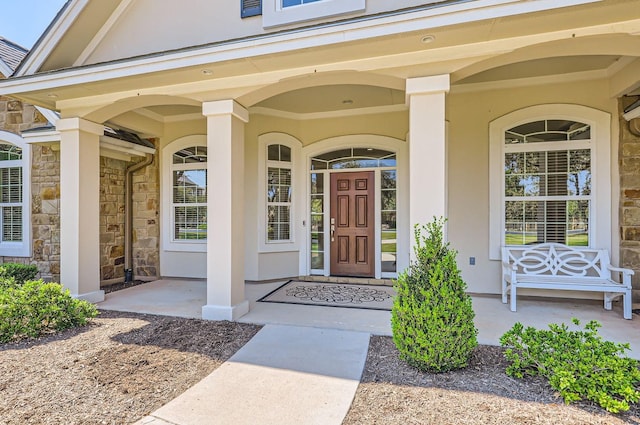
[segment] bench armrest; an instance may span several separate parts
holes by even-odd
[[[622,273],[623,279],[623,284],[629,286],[631,285],[631,276],[634,275],[634,271],[630,269],[626,268],[615,267],[609,264],[608,266],[607,264],[607,269],[612,272],[617,272]]]
[[[502,272],[503,282],[515,283],[517,279],[516,278],[517,266],[507,261],[502,261]]]

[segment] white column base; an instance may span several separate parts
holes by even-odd
[[[202,307],[202,319],[207,320],[222,320],[235,321],[249,312],[249,304],[248,299],[236,305],[232,306],[210,305],[206,305]]]
[[[105,299],[105,294],[104,290],[98,290],[100,291],[89,292],[91,293],[79,294],[73,294],[73,297],[78,299],[87,301],[91,303],[99,303],[104,301]]]

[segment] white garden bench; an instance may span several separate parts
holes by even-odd
[[[510,293],[510,310],[516,312],[516,296],[518,288],[554,289],[563,290],[595,291],[604,293],[604,308],[609,311],[612,307],[612,300],[619,296],[623,296],[624,319],[632,319],[632,295],[631,276],[635,273],[629,269],[614,267],[610,264],[609,256],[607,250],[599,249],[586,249],[571,247],[557,243],[545,243],[541,244],[523,247],[502,247],[502,302],[507,304],[507,294]]]

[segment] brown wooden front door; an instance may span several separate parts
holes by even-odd
[[[331,173],[331,205],[330,228],[331,275],[373,277],[375,272],[374,246],[374,171]]]

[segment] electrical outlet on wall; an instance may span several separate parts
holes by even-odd
[[[474,257],[469,257],[469,264],[471,265],[475,265],[476,263],[476,258]]]

